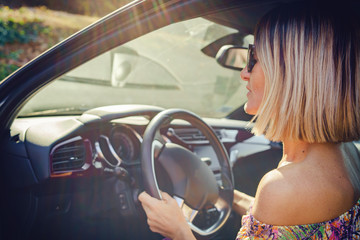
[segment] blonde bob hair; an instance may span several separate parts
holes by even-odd
[[[314,6],[290,5],[277,8],[264,16],[258,24],[255,33],[255,48],[257,58],[264,72],[265,78],[265,87],[263,99],[256,116],[256,120],[253,130],[254,134],[263,134],[268,138],[274,141],[293,140],[302,140],[310,143],[335,142],[344,142],[360,139],[360,89],[359,76],[360,72],[359,33],[359,20],[355,12],[330,9],[323,6]]]

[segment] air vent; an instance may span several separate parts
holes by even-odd
[[[86,158],[86,151],[84,143],[80,137],[78,137],[56,146],[52,154],[52,168],[53,172],[60,172],[76,170],[80,169],[85,164]]]
[[[200,142],[207,141],[207,139],[202,133],[202,132],[196,129],[174,129],[173,131],[175,135],[183,141],[186,142]],[[214,131],[220,140],[222,137],[221,133],[219,131]]]

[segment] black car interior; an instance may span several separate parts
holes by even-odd
[[[2,83],[0,95],[7,96],[0,99],[1,157],[1,184],[2,194],[0,204],[0,233],[4,239],[163,239],[159,235],[151,232],[148,227],[144,211],[137,199],[138,194],[143,191],[153,175],[147,176],[149,167],[142,164],[142,147],[145,132],[152,119],[165,109],[160,107],[144,105],[132,105],[106,106],[89,110],[79,115],[16,118],[16,114],[29,97],[60,75],[96,55],[149,31],[132,33],[126,32],[121,36],[119,28],[131,25],[119,10],[106,17],[108,23],[98,23],[64,42],[21,70],[6,82]],[[208,166],[214,176],[214,184],[221,182],[226,185],[225,175],[233,181],[234,188],[254,196],[261,177],[267,172],[276,167],[282,155],[282,147],[280,143],[259,140],[250,133],[248,122],[252,117],[246,114],[241,106],[223,119],[202,119],[206,124],[210,126],[224,148],[230,160],[226,175],[218,153],[213,148],[207,133],[181,119],[172,119],[158,127],[154,133],[152,140],[162,144],[171,143],[181,147],[175,154],[184,154],[188,151],[195,155]],[[239,30],[243,35],[252,33],[258,19],[265,13],[282,1],[214,1],[210,4],[206,1],[163,1],[168,4],[169,13],[179,12],[170,20],[154,12],[150,3],[133,5],[134,11],[143,12],[137,24],[159,20],[159,27],[172,22],[205,15],[204,18]],[[212,204],[204,203],[193,222],[200,229],[206,229],[216,224],[220,216],[215,199]],[[235,239],[236,234],[241,225],[241,217],[230,210],[227,221],[220,230],[208,237],[199,237],[199,239]],[[156,180],[161,190],[180,195],[179,190],[172,184],[175,180],[174,172],[163,170],[172,166],[156,164],[153,168],[156,173]],[[202,49],[203,54],[214,57],[222,45],[237,44],[239,33],[219,40]],[[153,153],[156,160],[159,149],[149,147],[147,152]],[[183,16],[181,12],[190,9],[190,16]],[[56,68],[52,67],[54,61],[61,58]],[[73,67],[68,64],[76,56]],[[208,191],[215,191],[209,182]],[[204,169],[203,175],[209,174]],[[97,37],[96,32],[102,32]]]

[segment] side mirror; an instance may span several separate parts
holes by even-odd
[[[241,71],[246,66],[247,62],[247,60],[248,48],[242,47],[243,46],[230,45],[226,45],[222,47],[221,47],[216,56],[217,61],[221,66],[235,70]]]

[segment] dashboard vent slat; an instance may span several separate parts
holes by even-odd
[[[54,149],[52,156],[52,168],[53,172],[68,171],[76,170],[81,169],[81,167],[85,164],[86,158],[86,151],[85,146],[82,140],[76,140],[78,141],[74,141],[60,145]]]
[[[174,130],[173,130],[175,135],[183,141],[186,142],[194,142],[201,141],[199,142],[207,141],[207,139],[202,133],[202,132],[196,129],[176,129]],[[216,131],[215,129],[215,132],[219,139],[223,138],[222,137],[222,135],[220,131]]]

